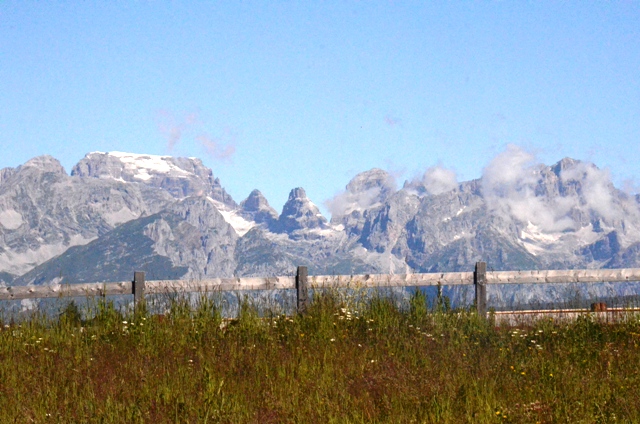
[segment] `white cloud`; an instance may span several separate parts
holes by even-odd
[[[435,166],[427,169],[423,177],[422,183],[429,194],[436,195],[447,192],[456,188],[458,184],[456,175],[454,171],[445,168],[441,166]]]
[[[394,177],[385,171],[378,169],[375,169],[358,174],[347,186],[345,191],[339,193],[331,199],[325,201],[325,205],[328,209],[333,217],[337,217],[347,215],[354,211],[362,211],[375,206],[383,201],[392,193],[396,190],[396,182]]]
[[[524,223],[529,222],[548,232],[556,232],[572,229],[578,229],[579,224],[571,217],[576,216],[575,212],[580,211],[583,216],[596,215],[610,225],[631,215],[640,217],[640,213],[633,199],[627,199],[616,196],[610,173],[607,169],[601,170],[591,163],[571,161],[561,171],[555,186],[549,186],[551,176],[547,175],[544,182],[542,172],[545,166],[536,162],[535,156],[514,145],[508,145],[506,150],[493,159],[483,171],[482,182],[483,193],[488,207],[491,211]],[[553,191],[548,193],[541,189],[541,182],[547,184],[546,189]],[[554,190],[563,186],[560,192]]]
[[[428,195],[438,195],[455,189],[458,185],[456,173],[452,170],[445,168],[441,165],[437,165],[427,169],[421,177],[415,177],[409,182],[405,182],[403,189],[409,193],[421,197]]]
[[[614,188],[612,183],[610,174],[608,170],[601,170],[591,164],[585,163],[578,163],[575,167],[565,170],[561,174],[561,178],[563,182],[576,181],[582,185],[581,194],[586,207],[600,215],[606,220],[612,221],[624,218],[624,212],[619,204],[615,202],[613,195]]]
[[[640,218],[640,209],[635,198],[627,195],[618,196],[608,169],[600,170],[593,164],[570,160],[562,161],[559,167],[551,168],[539,162],[535,155],[515,145],[508,145],[505,150],[492,159],[483,170],[481,188],[488,210],[492,213],[529,229],[529,223],[543,233],[560,233],[566,231],[576,231],[585,226],[594,218],[601,218],[606,226],[616,226],[618,222],[632,216]],[[347,189],[325,203],[334,217],[344,217],[355,211],[361,211],[375,207],[395,192],[395,182],[392,176],[382,170],[373,170],[358,175],[348,184]],[[406,183],[403,189],[418,196],[437,195],[455,189],[458,184],[455,172],[439,165],[427,169],[423,176]],[[627,231],[640,233],[640,228],[631,229],[631,223],[627,221]]]
[[[535,163],[535,156],[514,145],[508,145],[505,151],[496,156],[484,169],[482,179],[482,189],[489,210],[508,218],[514,218],[522,223],[530,222],[545,231],[561,231],[575,227],[575,222],[570,218],[569,214],[576,200],[558,196],[548,197],[542,194],[536,194],[536,188],[540,179],[543,166]]]

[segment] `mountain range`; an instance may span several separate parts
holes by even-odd
[[[279,213],[257,189],[238,204],[200,159],[113,152],[90,152],[68,173],[53,156],[37,156],[19,167],[0,169],[0,285],[16,285],[130,280],[134,270],[147,271],[147,279],[198,279],[213,277],[291,275],[299,264],[308,266],[310,274],[404,273],[415,272],[471,271],[475,262],[484,259],[493,270],[639,267],[640,261],[640,199],[614,187],[608,173],[592,164],[567,158],[549,166],[533,162],[512,146],[486,166],[480,179],[458,182],[452,171],[436,167],[398,188],[391,174],[377,168],[356,175],[341,193],[326,203],[333,216],[327,219],[301,188],[294,188]]]

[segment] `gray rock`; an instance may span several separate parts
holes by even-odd
[[[0,286],[10,286],[16,278],[18,276],[5,272],[0,272]]]
[[[148,279],[199,278],[293,274],[298,265],[308,265],[311,274],[391,273],[469,271],[477,260],[486,260],[490,269],[529,269],[627,267],[640,265],[640,207],[637,196],[630,196],[613,187],[606,174],[594,165],[566,158],[551,166],[535,166],[513,187],[498,186],[485,179],[457,183],[447,180],[445,186],[420,188],[421,181],[407,183],[398,191],[389,173],[376,169],[358,174],[328,205],[334,212],[330,224],[301,188],[292,190],[280,216],[257,189],[238,205],[229,197],[211,171],[196,159],[110,153],[88,154],[68,176],[57,160],[48,156],[35,158],[19,167],[0,170],[0,280],[5,284],[43,284],[63,277],[68,282],[130,279],[134,269],[147,271]],[[499,295],[514,300],[516,294],[506,291]],[[552,292],[533,290],[543,297]]]
[[[278,219],[278,215],[275,209],[270,206],[267,200],[258,189],[252,191],[248,197],[240,203],[240,215],[244,217],[245,219],[256,222],[258,224],[265,224],[267,228],[272,228]]]
[[[374,169],[357,174],[347,185],[344,192],[333,198],[328,204],[332,214],[331,223],[335,225],[343,225],[344,229],[349,236],[356,236],[360,235],[363,229],[364,219],[364,211],[377,208],[383,205],[386,200],[395,193],[395,182],[391,175],[381,169],[375,168]]]
[[[606,262],[604,268],[610,268],[614,269],[619,268],[636,268],[640,267],[640,242],[637,242],[620,251],[613,256],[610,260]]]
[[[203,197],[190,197],[174,204],[158,213],[127,222],[86,245],[72,247],[62,254],[40,265],[13,282],[17,285],[34,284],[46,284],[55,281],[62,284],[69,283],[131,280],[134,271],[145,271],[148,279],[199,279],[209,277],[232,277],[235,266],[234,253],[237,235],[209,200]]]
[[[212,201],[204,197],[190,197],[172,205],[160,215],[160,219],[145,227],[145,235],[154,241],[154,249],[158,254],[170,258],[173,265],[177,267],[185,267],[189,270],[185,278],[199,279],[209,277],[232,277],[235,268],[234,251],[238,236],[232,227],[225,220]]]
[[[86,155],[72,170],[71,176],[96,178],[139,183],[163,189],[176,198],[182,198],[193,195],[204,195],[209,196],[231,207],[237,206],[233,200],[221,186],[219,179],[215,178],[211,170],[203,165],[201,159],[112,152],[106,153],[94,152]]]
[[[598,261],[608,261],[620,253],[621,249],[620,239],[616,231],[612,231],[595,242],[583,248],[580,253],[584,256],[587,263]]]
[[[48,155],[31,160],[16,169],[0,186],[0,270],[20,275],[49,259],[62,253],[71,246],[85,244],[105,234],[119,224],[144,215],[155,213],[173,200],[169,194],[162,190],[137,184],[131,185],[119,182],[96,179],[86,180],[68,176],[58,161]]]
[[[389,255],[383,255],[373,252],[369,252],[353,240],[349,240],[344,233],[336,232],[323,237],[301,237],[293,239],[286,234],[275,234],[261,227],[255,227],[238,241],[235,253],[237,266],[236,271],[236,276],[265,276],[292,275],[298,266],[307,266],[311,275],[333,275],[340,274],[345,275],[365,273],[386,273],[392,270],[406,271],[404,262]]]
[[[15,173],[15,169],[13,168],[2,168],[4,169],[0,169],[0,186],[7,180],[11,178]]]
[[[288,200],[285,204],[276,224],[274,230],[279,233],[286,233],[293,237],[301,234],[301,230],[320,230],[329,228],[328,221],[321,214],[317,206],[308,199],[304,188],[296,188],[290,191]]]

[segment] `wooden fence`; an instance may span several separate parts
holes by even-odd
[[[41,298],[118,295],[133,294],[135,304],[141,302],[146,294],[156,294],[172,292],[202,292],[285,289],[296,289],[297,307],[299,312],[304,312],[309,303],[308,288],[386,287],[414,287],[460,285],[473,285],[475,290],[475,303],[478,313],[482,316],[486,316],[487,310],[486,286],[490,284],[531,284],[627,282],[640,281],[640,268],[620,269],[510,271],[497,271],[487,272],[486,262],[477,262],[473,272],[424,273],[420,274],[392,274],[330,275],[308,276],[307,267],[302,266],[298,267],[296,276],[290,276],[255,278],[221,278],[201,280],[163,280],[145,281],[145,272],[134,272],[134,281],[33,286],[16,286],[0,287],[0,300],[11,300]]]

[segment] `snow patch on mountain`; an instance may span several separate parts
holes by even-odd
[[[305,231],[309,234],[313,234],[322,237],[330,237],[340,233],[340,232],[336,230],[333,226],[330,226],[326,228],[315,228],[307,230]]]
[[[70,236],[68,243],[62,243],[46,244],[40,245],[37,249],[27,250],[23,252],[15,252],[8,250],[3,251],[0,255],[0,270],[17,275],[22,275],[40,264],[65,252],[71,246],[84,245],[96,239],[98,237],[89,238],[85,238],[81,235],[78,234]]]
[[[520,231],[520,241],[524,248],[530,253],[535,256],[542,254],[546,251],[550,250],[553,244],[559,242],[562,237],[562,233],[555,232],[553,233],[544,232],[540,227],[528,221],[526,227]]]
[[[529,221],[526,227],[520,231],[519,239],[521,243],[529,253],[535,256],[546,254],[569,254],[570,249],[586,246],[595,242],[601,238],[602,234],[595,231],[591,223],[575,231],[559,232],[544,232],[539,226],[535,225]]]
[[[310,208],[318,210],[318,211],[315,215],[316,217],[320,217],[320,218],[324,219],[324,217],[321,212],[320,212],[318,207],[315,203],[310,200],[308,200],[308,201]]]
[[[23,223],[22,215],[16,211],[12,209],[8,209],[0,212],[0,225],[6,229],[10,230],[14,230],[20,227]]]
[[[116,211],[106,212],[103,216],[105,220],[110,226],[114,227],[118,225],[129,221],[138,218],[139,214],[130,210],[128,207],[124,206],[122,208]]]
[[[546,233],[542,231],[540,227],[528,221],[526,228],[522,230],[520,235],[521,239],[533,242],[538,242],[546,244],[557,242],[561,238],[562,234],[560,233]]]
[[[88,154],[74,166],[71,173],[71,177],[91,178],[141,184],[151,187],[162,189],[178,200],[194,195],[202,195],[209,196],[224,203],[233,208],[237,206],[231,197],[225,191],[220,184],[220,180],[214,177],[212,170],[203,165],[201,159],[191,158],[140,154],[121,152],[93,152]]]
[[[238,236],[242,237],[243,236],[254,227],[257,225],[256,222],[245,219],[244,217],[240,215],[238,210],[229,208],[228,206],[223,203],[211,198],[212,197],[207,197],[207,200],[211,202],[216,208],[224,218],[227,223],[230,224]]]
[[[180,178],[188,178],[191,174],[172,163],[173,158],[170,156],[148,155],[113,151],[106,154],[118,158],[124,165],[124,170],[131,172],[133,178],[146,181],[152,178],[152,174],[165,174]],[[88,155],[96,154],[105,154],[101,152],[93,152]]]

